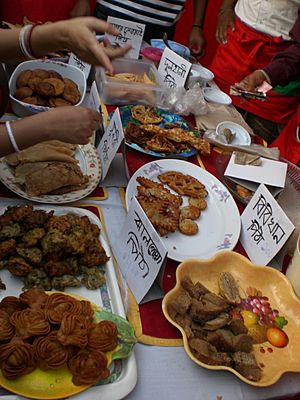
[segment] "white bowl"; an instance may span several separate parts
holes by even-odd
[[[81,97],[79,102],[75,106],[81,105],[84,99],[86,92],[86,81],[84,73],[78,68],[74,66],[64,63],[56,61],[50,60],[29,60],[31,61],[26,61],[18,65],[11,76],[9,82],[9,86],[10,96],[12,108],[15,114],[22,117],[31,115],[51,109],[50,107],[39,106],[25,103],[20,100],[16,99],[13,94],[15,93],[16,89],[16,81],[18,76],[22,71],[27,70],[43,69],[44,70],[53,70],[57,72],[64,78],[70,79],[76,83],[78,87]]]
[[[205,88],[203,88],[203,93],[205,100],[209,101],[207,102],[212,102],[221,104],[228,105],[232,103],[232,99],[225,93],[218,89],[207,87]]]
[[[251,143],[251,138],[249,134],[245,128],[238,124],[234,122],[228,121],[224,121],[220,123],[219,123],[216,128],[216,132],[217,136],[222,134],[222,133],[225,128],[230,129],[233,134],[235,134],[235,135],[232,141],[229,145],[250,145]]]
[[[200,64],[192,64],[192,65],[188,78],[188,83],[200,81],[207,82],[213,80],[214,76],[213,72],[212,72],[208,69],[204,67]]]

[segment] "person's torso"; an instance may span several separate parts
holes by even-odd
[[[124,14],[124,19],[127,15],[129,19],[133,18],[148,24],[162,25],[169,26],[174,24],[178,19],[184,7],[186,0],[165,1],[159,0],[136,0],[132,1],[126,0],[97,0],[97,3],[101,6],[119,13]]]
[[[235,7],[235,13],[242,21],[251,27],[256,30],[270,35],[274,37],[281,36],[286,40],[290,40],[289,33],[296,20],[298,8],[300,4],[300,0],[238,0],[238,1]]]

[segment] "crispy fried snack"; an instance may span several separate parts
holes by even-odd
[[[52,85],[54,88],[54,96],[58,96],[62,94],[63,94],[65,87],[64,81],[63,81],[60,79],[55,78],[51,77],[53,78],[48,78],[43,80],[43,83],[47,83]]]
[[[206,197],[208,193],[205,189],[205,192],[203,191],[204,194],[206,191],[206,196],[195,198],[189,198],[189,205],[197,208],[202,211],[202,210],[206,209],[207,205],[206,200],[202,197]]]
[[[32,75],[32,71],[30,70],[23,70],[18,76],[16,82],[16,87],[19,88],[23,87],[28,85],[28,82]]]
[[[182,195],[186,195],[194,198],[201,197],[201,195],[199,195],[205,187],[202,183],[192,176],[175,171],[169,171],[158,175],[159,180],[164,183],[169,185],[173,190]]]
[[[118,342],[118,336],[117,338],[118,333],[117,326],[111,321],[101,321],[90,331],[89,335],[88,344],[88,348],[105,352],[113,350],[117,346]]]
[[[143,124],[157,124],[159,123],[164,119],[156,113],[153,108],[154,107],[149,107],[142,105],[137,105],[132,107],[131,112],[132,117]]]
[[[47,320],[43,311],[38,309],[32,309],[28,308],[21,311],[14,312],[10,317],[10,323],[15,327],[16,335],[23,339],[28,338],[32,336],[43,335],[47,334],[50,330],[50,325]]]
[[[17,297],[13,296],[7,296],[3,298],[0,303],[0,310],[4,310],[7,314],[11,315],[15,312],[17,311],[21,311],[24,308],[20,301]]]
[[[83,315],[79,315],[71,313],[70,314],[64,313],[61,323],[60,327],[57,333],[57,340],[65,346],[72,345],[78,347],[82,349],[87,346],[88,340],[88,333],[91,323]]]
[[[51,323],[56,324],[60,324],[65,314],[72,315],[80,315],[82,310],[80,302],[72,297],[65,295],[61,293],[55,293],[48,297],[46,305],[46,313],[48,318]]]
[[[9,322],[9,314],[3,310],[0,309],[0,341],[8,341],[13,337],[14,333],[14,329],[13,325]]]
[[[50,97],[48,103],[50,107],[58,107],[71,106],[72,104],[72,103],[68,101],[63,98],[55,97]]]
[[[78,86],[72,80],[68,79],[64,79],[64,89],[62,95],[63,99],[72,104],[73,105],[77,104],[80,101],[81,95],[79,91]]]
[[[10,342],[0,346],[0,363],[3,376],[7,379],[12,380],[29,373],[33,371],[36,367],[36,363],[33,350],[33,346],[31,344],[25,343],[19,338],[15,338]]]
[[[198,231],[198,226],[194,220],[186,218],[188,219],[180,219],[179,226],[179,228],[180,232],[186,235],[190,235],[188,236],[195,235]]]
[[[81,385],[94,384],[99,380],[106,379],[109,375],[109,370],[107,367],[107,360],[106,356],[103,352],[94,350],[91,351],[87,350],[82,350],[69,360],[68,366],[73,376],[72,382],[77,386]]]
[[[28,307],[35,309],[43,309],[45,308],[48,297],[44,291],[38,288],[32,288],[20,294],[19,299],[21,303]]]
[[[56,369],[64,365],[68,360],[70,356],[70,351],[57,340],[57,332],[56,330],[45,336],[39,337],[34,340],[33,344],[33,348],[35,356],[37,361],[38,367],[44,370],[52,369]]]
[[[182,200],[181,196],[178,196],[171,193],[168,189],[164,187],[164,185],[141,176],[142,177],[137,177],[137,182],[141,185],[143,186],[137,186],[138,192],[139,194],[145,196],[150,197],[154,197],[158,199],[165,200],[173,203],[179,206],[182,204]]]
[[[180,218],[181,220],[188,219],[195,220],[199,218],[200,217],[201,211],[200,209],[194,206],[190,205],[191,206],[186,206],[181,208],[180,213]]]
[[[177,153],[176,148],[174,144],[164,136],[154,135],[151,139],[147,141],[146,145],[146,149],[147,148],[153,151],[165,153]]]

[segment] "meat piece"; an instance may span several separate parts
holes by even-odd
[[[189,310],[190,306],[191,306],[192,300],[188,293],[186,292],[182,292],[176,299],[171,302],[171,304],[175,311],[181,315],[186,315]]]
[[[185,332],[188,339],[192,338],[194,336],[193,332],[191,328],[192,320],[190,316],[188,315],[181,315],[177,313],[174,317],[174,321],[183,328]]]
[[[232,359],[226,353],[216,352],[214,347],[207,342],[198,338],[194,338],[189,341],[190,348],[196,358],[205,363],[211,365],[217,365],[232,366]]]
[[[219,277],[219,282],[220,294],[226,298],[231,304],[239,304],[241,300],[239,293],[239,289],[237,284],[235,280],[232,275],[228,272],[222,272]]]
[[[194,321],[192,321],[191,325],[191,329],[194,337],[206,340],[207,332],[203,329],[202,325]]]
[[[256,382],[260,380],[262,376],[262,371],[260,367],[258,365],[254,355],[251,353],[237,352],[232,355],[232,356],[234,364],[234,368],[242,375],[248,379]]]
[[[221,313],[225,311],[226,311],[227,307],[219,306],[205,300],[205,301],[200,300],[192,299],[192,303],[190,311],[191,317],[192,315],[193,320],[201,322],[204,322],[212,319]]]
[[[240,351],[249,353],[252,349],[253,340],[251,336],[243,334],[238,335],[234,336],[231,331],[224,329],[220,329],[214,332],[209,332],[207,338],[208,342],[217,348],[218,351],[223,351],[233,353],[231,352],[236,352]]]
[[[192,281],[190,277],[186,276],[182,279],[181,284],[181,285],[190,295],[190,296],[196,299],[200,299],[200,296],[206,293],[209,293],[209,290],[199,282],[198,281],[195,285]]]
[[[221,307],[228,310],[229,306],[228,302],[221,297],[217,295],[214,293],[205,293],[201,298],[202,302],[207,301]]]
[[[246,326],[244,325],[243,321],[239,318],[233,318],[229,324],[229,328],[233,333],[234,335],[243,334],[247,334],[248,332],[248,330]]]
[[[240,334],[233,337],[233,346],[235,350],[235,352],[239,351],[243,352],[248,353],[252,351],[253,338],[249,335],[245,334]]]
[[[203,326],[203,329],[207,330],[212,331],[219,329],[225,326],[231,321],[231,317],[230,314],[226,313],[221,313],[215,318],[206,322]]]

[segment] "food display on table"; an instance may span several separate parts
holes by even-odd
[[[210,145],[205,139],[201,138],[199,132],[195,131],[183,118],[177,115],[161,109],[143,105],[137,105],[133,106],[125,106],[119,109],[124,129],[126,143],[131,147],[148,154],[160,157],[188,157],[199,153],[206,156],[210,154]]]
[[[96,224],[91,223],[87,216],[81,216],[71,212],[57,216],[53,210],[37,209],[30,205],[8,207],[0,217],[0,244],[1,268],[6,269],[15,277],[22,279],[25,289],[36,287],[46,290],[63,290],[67,287],[79,287],[84,286],[88,289],[95,289],[101,287],[105,282],[104,271],[100,269],[109,259],[99,239],[100,229]]]
[[[185,350],[191,359],[203,367],[214,370],[223,369],[232,372],[245,382],[257,386],[268,386],[276,382],[283,373],[290,371],[299,372],[300,368],[297,334],[299,327],[299,322],[294,313],[300,307],[300,302],[293,292],[286,277],[274,268],[253,265],[249,260],[237,253],[231,252],[222,252],[207,260],[185,260],[176,271],[176,287],[168,292],[163,301],[163,310],[167,319],[180,330],[183,336]],[[260,281],[256,280],[257,274],[260,274]]]
[[[17,153],[13,153],[5,157],[0,160],[0,179],[9,189],[21,196],[31,200],[47,203],[63,203],[73,201],[84,197],[93,191],[99,183],[101,172],[101,166],[99,157],[95,148],[91,143],[83,146],[71,144],[56,140],[52,140],[39,143]]]
[[[109,367],[113,360],[123,359],[129,356],[136,341],[132,328],[126,320],[119,316],[103,310],[89,301],[83,298],[58,292],[46,292],[37,288],[32,288],[17,296],[8,296],[3,298],[0,303],[0,337],[1,355],[0,382],[2,386],[14,392],[25,396],[38,398],[60,398],[77,393],[100,381],[107,382],[111,373]],[[55,384],[50,384],[54,378]]]

